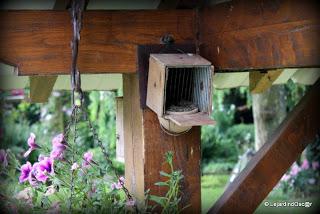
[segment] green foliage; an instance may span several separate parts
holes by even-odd
[[[174,214],[179,213],[184,209],[187,207],[181,208],[183,209],[179,208],[179,204],[181,200],[180,191],[180,183],[184,176],[182,175],[182,171],[180,170],[174,170],[173,163],[173,153],[174,152],[170,151],[165,154],[165,163],[169,165],[170,169],[170,173],[164,172],[165,171],[160,171],[160,175],[166,179],[167,180],[163,182],[159,182],[155,183],[155,185],[168,188],[168,190],[165,196],[163,198],[162,196],[150,195],[150,200],[155,202],[161,207],[162,211],[161,213],[165,214],[169,214],[173,213]]]

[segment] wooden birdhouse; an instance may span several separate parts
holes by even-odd
[[[212,109],[212,83],[213,67],[210,62],[198,55],[192,54],[151,54],[149,60],[148,90],[147,93],[147,106],[153,110],[158,116],[161,124],[168,132],[176,134],[186,132],[193,126],[197,126],[213,124],[214,122],[210,117]]]

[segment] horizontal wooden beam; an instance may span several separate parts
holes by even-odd
[[[308,144],[314,141],[320,133],[320,83],[319,79],[315,84],[295,108],[287,117],[276,131],[271,139],[267,142],[261,148],[250,161],[246,167],[232,183],[227,188],[221,197],[210,210],[209,213],[232,213],[236,210],[239,213],[253,213],[258,206],[278,182],[282,176],[298,157]]]
[[[223,3],[210,8],[205,8],[200,14],[200,38],[201,42],[200,51],[201,55],[211,61],[215,67],[215,70],[238,70],[261,69],[268,69],[288,67],[320,67],[320,17],[318,1],[314,0],[303,1],[297,0],[250,0],[240,0]]]
[[[79,64],[80,70],[86,73],[103,73],[107,72],[124,73],[131,73],[136,72],[136,49],[138,44],[159,44],[160,38],[164,35],[168,33],[172,35],[177,43],[194,43],[194,26],[195,14],[193,10],[149,11],[88,11],[84,12],[83,24],[79,49]],[[0,60],[7,63],[18,67],[20,75],[39,75],[68,74],[70,67],[71,51],[70,47],[71,33],[71,22],[69,13],[66,11],[0,11]]]

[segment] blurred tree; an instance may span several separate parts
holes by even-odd
[[[285,93],[285,89],[283,85],[274,85],[265,91],[265,92],[257,94],[252,94],[253,113],[255,130],[255,150],[257,151],[268,139],[273,132],[279,125],[282,121],[286,115],[286,106]]]

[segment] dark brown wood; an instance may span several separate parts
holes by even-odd
[[[190,205],[184,212],[187,213],[201,213],[201,183],[200,176],[201,178],[200,170],[201,150],[200,127],[194,127],[187,133],[177,137],[170,136],[161,130],[157,115],[149,109],[145,109],[143,112],[144,142],[145,151],[144,156],[145,163],[144,168],[144,174],[145,190],[150,189],[150,194],[160,195],[164,196],[168,188],[155,186],[154,183],[165,180],[158,172],[162,170],[168,172],[168,166],[163,164],[164,158],[164,154],[168,151],[174,151],[174,168],[182,170],[184,177],[181,187],[182,198],[181,205],[182,207]]]
[[[235,180],[228,186],[226,190],[214,206],[210,209],[209,213],[232,213],[235,211],[238,213],[252,213],[259,205],[278,182],[281,177],[298,157],[308,144],[314,141],[320,133],[320,84],[319,80],[310,90],[290,114],[286,118],[267,143],[266,142]]]
[[[297,0],[240,0],[219,4],[210,8],[205,8],[199,13],[200,21],[200,54],[212,62],[216,70],[235,70],[258,69],[267,69],[289,67],[320,67],[320,9],[318,1],[314,0],[303,1]]]
[[[165,34],[170,33],[174,38],[177,43],[190,43],[194,42],[194,24],[195,14],[193,10],[149,11],[88,11],[84,12],[83,25],[79,50],[79,69],[85,73],[95,73],[112,72],[133,73],[137,71],[136,60],[136,53],[137,45],[142,44],[159,44],[161,37]],[[71,27],[70,16],[67,11],[0,11],[0,60],[7,63],[19,67],[19,75],[37,75],[68,74],[70,65],[71,53],[70,45],[71,35]]]

